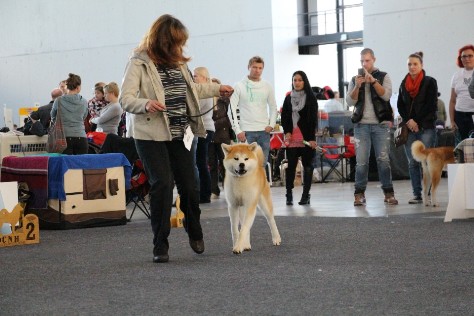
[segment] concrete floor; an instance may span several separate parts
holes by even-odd
[[[439,207],[424,206],[423,204],[412,205],[408,204],[408,200],[412,198],[412,192],[410,180],[393,181],[396,199],[399,201],[399,205],[393,206],[388,206],[383,203],[383,195],[379,182],[369,182],[366,193],[367,205],[357,207],[353,206],[353,201],[354,183],[350,182],[342,183],[338,182],[318,183],[313,183],[311,190],[311,204],[303,206],[296,204],[300,199],[302,191],[302,186],[297,186],[293,191],[295,205],[287,207],[285,195],[286,191],[284,186],[271,186],[274,209],[275,216],[309,216],[332,217],[376,217],[385,216],[418,214],[427,213],[427,216],[433,216],[433,212],[440,212],[435,215],[444,218],[448,202],[448,183],[447,178],[442,178],[438,191],[438,199],[440,203]],[[228,217],[227,206],[223,190],[219,198],[210,201],[212,203],[200,204],[202,213],[201,218]],[[138,209],[133,216],[132,221],[146,218]],[[131,209],[129,205],[126,216],[130,216]],[[260,211],[257,214],[261,215]]]

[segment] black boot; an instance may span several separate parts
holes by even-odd
[[[309,192],[311,187],[312,181],[313,172],[313,168],[304,168],[304,172],[303,179],[304,183],[303,184],[303,193],[300,202],[297,204],[302,205],[309,205],[310,203],[310,196]]]
[[[293,205],[293,199],[292,190],[287,190],[286,197],[286,205]]]
[[[310,196],[312,196],[308,193],[303,193],[301,199],[298,203],[300,205],[309,205],[310,203]]]

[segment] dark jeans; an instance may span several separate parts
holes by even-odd
[[[224,155],[223,151],[221,147],[221,143],[217,143],[211,142],[209,145],[209,163],[211,179],[211,192],[219,196],[220,195],[219,180],[219,174],[221,174],[223,180],[225,175],[225,170],[223,164]]]
[[[207,138],[198,138],[198,141],[196,155],[196,162],[199,173],[200,187],[200,201],[206,201],[210,200],[211,192],[211,176],[209,171],[208,156],[208,147],[212,140],[214,135],[214,131],[207,131]]]
[[[467,138],[469,138],[469,135],[470,131],[474,130],[474,125],[473,118],[474,112],[465,112],[455,111],[455,117],[454,119],[458,129],[461,139],[460,138],[461,141]]]
[[[154,236],[153,240],[154,248],[154,255],[160,255],[168,253],[169,246],[168,241],[168,237],[170,233],[170,217],[172,208],[174,181],[176,181],[176,185],[180,196],[180,205],[185,217],[185,229],[191,239],[196,240],[203,239],[203,235],[200,220],[199,196],[195,187],[194,166],[192,162],[192,155],[190,151],[186,149],[182,141],[171,141],[161,142],[135,139],[138,154],[143,163],[148,179],[150,186],[150,200],[151,224]]]
[[[83,137],[66,137],[67,147],[64,151],[63,154],[72,155],[88,154],[88,142],[87,138]]]

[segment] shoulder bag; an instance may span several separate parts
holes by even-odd
[[[57,108],[56,119],[52,124],[50,128],[48,133],[47,150],[50,153],[61,153],[67,148],[67,144],[61,117],[60,112],[61,105],[60,104],[60,98],[58,98],[58,104]]]
[[[394,141],[395,145],[397,148],[402,145],[406,144],[406,143],[408,139],[409,130],[407,124],[406,126],[406,122],[401,122],[398,126],[394,133]],[[409,115],[410,117],[411,113],[413,105],[413,101],[412,101],[410,109]]]

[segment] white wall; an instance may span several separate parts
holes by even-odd
[[[329,61],[322,56],[299,56],[297,44],[297,18],[296,1],[273,0],[211,0],[193,1],[139,0],[131,2],[106,0],[101,1],[87,0],[80,1],[66,0],[18,0],[14,1],[0,1],[0,37],[2,41],[0,48],[0,106],[4,104],[13,109],[14,123],[19,123],[18,107],[31,106],[35,103],[46,104],[50,99],[50,92],[70,72],[80,75],[83,81],[81,94],[88,99],[92,97],[94,83],[100,81],[112,81],[121,82],[123,71],[130,52],[138,43],[152,22],[161,14],[168,13],[175,15],[189,28],[190,36],[187,47],[188,55],[193,58],[189,65],[191,69],[198,66],[208,66],[212,75],[231,85],[243,78],[248,73],[247,64],[250,57],[260,54],[265,60],[264,78],[274,85],[278,104],[282,103],[285,92],[291,88],[291,73],[300,69],[306,71],[312,85],[337,85],[337,74],[335,68],[328,73],[321,70]],[[330,59],[335,61],[335,55],[331,53]],[[4,114],[0,112],[0,120]]]
[[[376,65],[382,70],[386,71],[392,77],[394,92],[397,92],[401,81],[408,72],[406,62],[410,54],[421,50],[424,54],[424,68],[427,74],[437,79],[441,97],[448,108],[450,93],[450,84],[452,75],[459,69],[456,65],[456,61],[458,49],[467,44],[474,44],[474,39],[471,22],[474,14],[474,1],[458,0],[408,0],[388,1],[364,0],[364,46],[374,49],[377,58]]]

